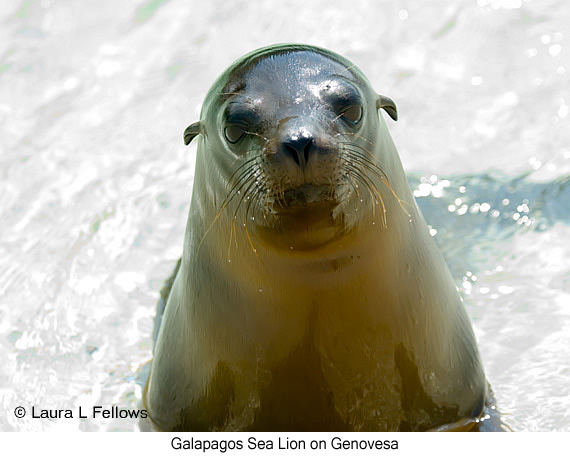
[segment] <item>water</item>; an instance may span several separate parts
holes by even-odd
[[[136,430],[136,420],[31,419],[31,408],[74,409],[96,405],[134,409],[139,405],[145,363],[152,357],[150,336],[159,288],[180,255],[193,178],[194,149],[183,147],[182,132],[198,115],[203,96],[216,76],[234,59],[255,48],[275,42],[303,42],[324,46],[347,56],[361,68],[378,91],[396,100],[401,120],[388,123],[421,208],[448,261],[473,322],[488,375],[507,423],[515,430],[570,430],[570,244],[570,129],[568,124],[570,9],[564,0],[536,1],[498,0],[351,2],[310,1],[269,2],[110,1],[7,0],[0,6],[0,362],[0,430]],[[18,405],[28,408],[28,416],[17,420],[13,411]]]

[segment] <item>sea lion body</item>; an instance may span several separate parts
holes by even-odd
[[[341,56],[310,46],[281,45],[258,50],[237,61],[215,82],[204,103],[200,122],[186,129],[186,143],[198,136],[198,156],[182,260],[171,290],[161,324],[144,400],[154,425],[161,430],[233,430],[310,431],[357,430],[374,431],[467,428],[481,416],[489,392],[471,325],[448,269],[413,198],[399,158],[379,108],[396,118],[396,109],[391,100],[377,95],[361,72]]]

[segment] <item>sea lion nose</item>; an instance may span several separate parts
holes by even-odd
[[[310,157],[316,149],[315,141],[313,136],[307,132],[290,134],[289,134],[282,140],[281,147],[283,154],[292,158],[298,166],[302,168],[306,167],[309,161]]]

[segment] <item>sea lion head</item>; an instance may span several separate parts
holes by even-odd
[[[366,212],[374,204],[379,204],[376,185],[387,176],[377,164],[375,139],[379,124],[378,108],[383,108],[395,121],[397,117],[396,105],[388,98],[376,94],[363,74],[350,62],[337,54],[316,47],[296,45],[277,45],[252,52],[234,63],[214,84],[207,95],[202,109],[201,120],[185,129],[184,139],[187,145],[198,133],[202,136],[208,157],[198,158],[207,160],[211,175],[223,182],[223,186],[214,187],[216,198],[236,218],[242,217],[250,232],[272,246],[300,250],[313,249],[325,245],[351,231],[361,218],[356,211]]]

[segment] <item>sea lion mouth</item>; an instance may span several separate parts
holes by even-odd
[[[317,249],[329,243],[342,236],[346,228],[344,213],[336,213],[339,203],[335,201],[320,201],[305,205],[283,208],[269,219],[269,223],[255,225],[255,230],[260,239],[274,247],[290,250],[310,250]]]
[[[290,250],[313,250],[324,246],[343,235],[346,227],[342,206],[342,192],[337,188],[326,185],[304,184],[304,185],[283,191],[278,199],[274,202],[272,210],[272,217],[264,218],[262,223],[256,226],[256,230],[261,239],[274,247]]]
[[[315,211],[320,212],[319,209],[323,209],[332,210],[339,202],[334,188],[329,185],[324,185],[304,184],[304,185],[286,190],[282,194],[279,205],[275,209],[277,213],[284,213],[311,212]]]

